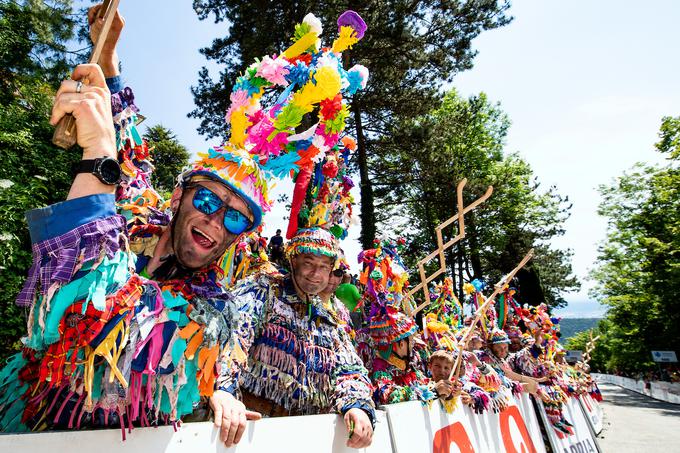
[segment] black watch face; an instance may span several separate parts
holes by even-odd
[[[105,159],[100,162],[99,171],[102,181],[106,183],[111,185],[116,184],[120,181],[121,175],[121,169],[119,164],[116,160],[112,159]]]

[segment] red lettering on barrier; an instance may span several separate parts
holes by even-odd
[[[441,429],[436,432],[433,441],[433,453],[449,453],[450,449],[453,444],[457,446],[461,453],[475,453],[475,452],[468,435],[464,427],[460,422],[456,422]]]
[[[585,404],[587,408],[588,412],[592,412],[592,408],[590,404],[589,399],[587,396],[582,396],[584,397],[580,397],[580,398]]]
[[[511,406],[500,412],[500,426],[503,442],[505,449],[508,453],[536,453],[537,451],[521,414],[517,406]],[[519,451],[515,446],[510,433],[510,419],[513,419],[520,432],[522,439]]]

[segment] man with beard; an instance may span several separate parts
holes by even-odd
[[[50,121],[56,125],[66,114],[72,114],[77,124],[77,141],[84,152],[66,201],[26,213],[33,245],[33,264],[16,304],[29,308],[28,335],[22,339],[23,349],[0,372],[4,379],[0,386],[0,431],[16,431],[162,424],[173,423],[209,404],[215,413],[215,423],[222,428],[221,436],[228,446],[238,442],[244,430],[246,418],[259,419],[223,389],[222,382],[228,379],[232,364],[233,331],[237,316],[232,298],[219,284],[221,270],[216,262],[239,236],[257,228],[268,205],[265,185],[242,177],[244,168],[259,169],[247,153],[213,151],[183,172],[169,202],[173,220],[162,210],[162,200],[149,184],[149,151],[135,128],[137,111],[131,89],[120,86],[115,49],[124,21],[117,13],[101,59],[101,65],[79,65],[58,90]],[[96,36],[102,24],[96,6],[89,11],[92,34]]]
[[[242,350],[248,355],[247,365],[235,367],[228,390],[240,396],[245,406],[266,416],[303,415],[335,412],[343,415],[349,433],[348,446],[362,449],[371,443],[375,418],[374,406],[371,400],[371,386],[366,370],[352,345],[349,335],[342,329],[335,313],[324,305],[319,295],[327,286],[337,258],[338,250],[337,240],[331,233],[320,227],[302,229],[289,241],[286,252],[291,272],[285,276],[260,274],[244,281],[233,289],[241,316],[237,333]]]

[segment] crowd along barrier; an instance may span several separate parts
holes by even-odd
[[[415,452],[448,453],[452,451],[483,453],[545,453],[547,449],[542,436],[541,422],[555,453],[588,453],[600,451],[593,432],[589,428],[586,408],[582,409],[578,399],[572,398],[564,407],[565,417],[574,424],[576,433],[571,436],[560,436],[548,423],[544,408],[539,400],[535,406],[529,395],[523,394],[501,413],[486,412],[478,415],[459,402],[453,413],[447,415],[437,400],[428,406],[415,401],[387,406],[377,411],[377,424],[371,447],[362,451],[368,453],[411,453]],[[304,453],[357,452],[346,447],[347,433],[342,417],[335,415],[317,415],[313,416],[272,418],[249,423],[240,444],[227,450],[219,440],[218,433],[211,423],[190,423],[181,425],[177,431],[169,426],[154,428],[135,428],[123,442],[120,430],[79,431],[0,435],[0,451],[7,452],[20,451],[62,453],[70,453],[78,446],[101,453],[140,451],[147,453],[184,453],[191,452],[212,453],[299,452]],[[590,407],[596,415],[599,406],[594,400],[589,400]]]
[[[614,384],[629,390],[646,395],[658,400],[668,402],[674,404],[680,404],[680,383],[673,383],[661,381],[652,381],[646,382],[641,380],[637,380],[625,377],[605,374],[592,373],[593,378],[598,382],[602,382]]]

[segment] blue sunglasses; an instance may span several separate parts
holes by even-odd
[[[226,205],[222,199],[215,193],[203,186],[198,186],[193,198],[193,207],[204,214],[209,215],[214,214],[223,208],[225,209],[223,222],[226,229],[233,234],[240,234],[247,230],[252,225],[249,219],[242,213],[230,206]]]

